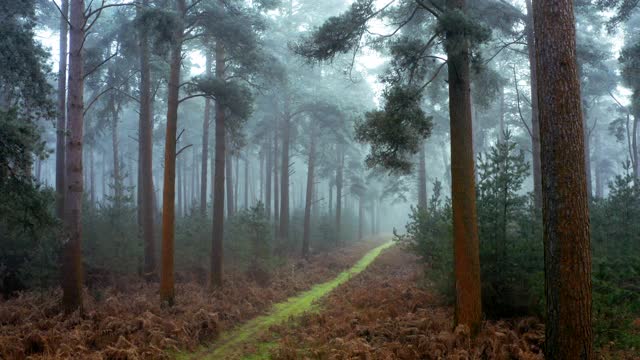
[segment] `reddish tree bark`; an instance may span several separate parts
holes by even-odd
[[[56,153],[56,215],[59,219],[63,219],[64,215],[65,189],[65,152],[66,130],[66,96],[67,68],[68,28],[67,19],[69,12],[69,0],[61,0],[61,7],[62,12],[65,16],[61,15],[60,24],[60,49],[57,96]]]
[[[168,83],[166,136],[165,143],[162,224],[162,253],[160,295],[161,304],[172,306],[175,300],[174,267],[175,210],[176,150],[180,79],[182,54],[183,26],[183,21],[186,11],[186,5],[185,0],[176,0],[176,10],[180,18],[175,29],[176,39],[171,49],[170,74]]]
[[[151,80],[149,36],[148,29],[143,27],[139,32],[140,60],[140,114],[139,119],[140,125],[139,154],[140,158],[139,165],[139,185],[141,189],[139,193],[141,197],[140,202],[141,223],[144,248],[144,277],[148,282],[156,276],[156,265],[154,217],[155,206],[154,201],[154,190],[152,165],[153,147],[152,135],[153,131],[153,114]],[[149,7],[149,0],[143,0],[143,7]]]
[[[65,312],[71,312],[82,307],[82,287],[83,281],[82,258],[82,208],[83,186],[83,119],[84,105],[83,92],[84,88],[83,47],[85,33],[84,28],[85,20],[83,0],[71,0],[70,5],[70,41],[68,92],[68,119],[66,151],[65,158],[66,172],[65,181],[64,222],[67,237],[63,249],[62,280],[63,295],[62,302]]]
[[[233,177],[234,179],[233,172],[233,159],[230,153],[230,144],[227,144],[226,151],[226,160],[225,164],[226,170],[226,184],[227,206],[227,216],[231,217],[235,214],[234,207],[234,186]]]
[[[454,34],[453,44],[448,44],[448,65],[451,143],[452,208],[453,215],[454,254],[456,289],[456,313],[455,320],[456,324],[463,324],[468,326],[474,334],[479,331],[482,319],[480,269],[478,231],[477,224],[472,122],[470,88],[470,56],[468,40],[459,38],[458,34]],[[466,7],[465,0],[451,0],[453,8],[465,11]]]
[[[271,143],[270,138],[266,147],[266,155],[265,192],[265,208],[267,217],[271,217],[271,191],[272,181],[273,155]]]
[[[215,107],[216,114],[215,123],[215,166],[213,170],[213,224],[212,237],[211,260],[211,272],[209,282],[211,288],[223,286],[223,248],[224,226],[225,184],[225,174],[230,177],[230,171],[225,162],[227,155],[226,142],[227,144],[225,124],[225,110],[220,102],[216,100]],[[219,40],[216,45],[216,77],[219,79],[224,79],[225,73],[225,53],[223,45]],[[230,183],[227,183],[227,194],[230,193]],[[221,6],[224,6],[223,0],[220,1]],[[233,215],[231,208],[229,216]],[[227,199],[230,204],[232,199]]]
[[[291,128],[290,119],[289,102],[288,95],[285,95],[285,109],[282,124],[282,147],[281,170],[281,175],[280,182],[281,188],[280,215],[280,224],[278,233],[279,237],[279,246],[283,251],[288,242],[289,220],[289,168],[290,132]]]
[[[545,252],[546,331],[545,352],[546,358],[555,360],[576,359],[588,360],[593,358],[591,311],[591,257],[583,123],[582,118],[580,88],[576,58],[576,38],[573,0],[539,0],[534,3],[534,15],[541,144],[544,236]]]

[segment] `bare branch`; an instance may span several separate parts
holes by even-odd
[[[401,22],[398,26],[392,33],[388,34],[379,34],[371,32],[368,29],[367,31],[369,34],[380,37],[385,38],[391,37],[395,35],[406,25],[414,18],[417,13],[419,9],[419,7],[415,7],[415,8],[410,16],[405,20]]]
[[[60,14],[67,24],[71,27],[71,24],[69,20],[68,19],[67,15],[63,13],[62,9],[59,7],[55,1],[52,1],[55,6],[58,10]]]
[[[517,77],[515,68],[515,64],[513,67],[514,81],[517,97],[517,106],[520,118],[527,131],[528,132],[530,137],[533,137],[532,131],[526,122],[522,114],[522,112],[520,104],[520,94],[519,90]]]
[[[99,13],[108,8],[117,7],[136,6],[140,6],[140,4],[136,2],[132,2],[130,3],[121,3],[103,5],[100,7],[94,10],[87,13],[86,16],[87,19],[97,14],[99,17]],[[104,4],[104,0],[103,3]]]
[[[87,107],[86,106],[83,112],[83,115],[85,115],[89,110],[97,101],[101,97],[110,91],[115,89],[114,87],[111,87],[107,88],[95,96],[90,102]]]
[[[512,45],[517,44],[522,45],[524,44],[519,41],[526,35],[523,33],[515,40],[507,43],[503,42],[503,44],[496,53],[489,58],[484,62],[485,65],[492,61],[495,57],[496,57],[504,50],[511,47]]]
[[[179,150],[176,154],[176,158],[185,150],[193,146],[193,144],[189,144],[191,145],[188,145]]]
[[[83,79],[85,79],[100,68],[102,66],[112,59],[113,58],[119,54],[117,52],[111,55],[96,66],[91,70],[90,71],[85,73],[83,77]]]
[[[201,97],[209,97],[209,98],[211,97],[203,93],[199,93],[197,94],[193,94],[185,97],[179,100],[178,103],[181,104],[181,103],[190,99]]]
[[[448,62],[446,61],[444,61],[438,68],[434,74],[430,79],[429,81],[428,81],[419,88],[417,92],[418,94],[422,92],[426,87],[434,81],[440,73],[443,68]]]
[[[426,5],[423,1],[419,0],[416,0],[416,3],[433,15],[434,17],[439,18],[439,14],[435,11],[438,10],[439,11],[443,11],[440,8],[431,2],[431,4],[436,10],[435,10],[433,9]]]

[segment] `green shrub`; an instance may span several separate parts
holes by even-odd
[[[448,198],[444,202],[441,198],[441,183],[436,180],[433,189],[433,193],[429,201],[428,208],[411,207],[410,220],[406,227],[406,234],[398,234],[394,228],[394,240],[407,249],[420,257],[425,266],[425,275],[427,279],[434,283],[439,292],[449,301],[454,300],[453,249],[451,219],[451,204]]]
[[[533,283],[540,280],[540,276],[535,276],[543,270],[543,252],[540,221],[533,205],[532,197],[522,193],[522,187],[529,174],[529,167],[522,150],[517,150],[517,144],[511,140],[511,134],[507,131],[503,142],[492,147],[486,154],[479,156],[478,169],[477,204],[480,247],[480,257],[482,276],[482,301],[485,313],[490,317],[508,317],[536,313],[542,294],[534,291],[539,288]]]

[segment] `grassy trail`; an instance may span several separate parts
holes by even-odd
[[[279,324],[310,311],[317,311],[318,307],[315,302],[330,293],[333,289],[346,282],[353,276],[358,274],[367,268],[381,253],[385,249],[393,245],[391,241],[369,251],[354,265],[349,269],[341,273],[332,280],[316,285],[309,290],[284,302],[275,305],[268,315],[258,317],[226,333],[222,334],[220,338],[211,348],[192,354],[187,353],[177,354],[176,359],[194,359],[205,360],[228,359],[267,359],[272,343],[263,343],[260,339],[260,335],[264,334],[273,325]],[[243,356],[242,349],[249,346],[258,350],[249,356]]]

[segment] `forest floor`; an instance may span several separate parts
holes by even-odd
[[[235,353],[227,352],[224,357],[195,357],[201,359],[267,359],[286,360],[309,359],[469,359],[520,359],[524,360],[543,359],[542,346],[544,339],[544,327],[537,319],[531,318],[509,320],[485,323],[479,336],[471,340],[468,328],[461,326],[453,330],[453,308],[446,305],[431,290],[416,286],[423,274],[415,257],[394,246],[384,252],[364,271],[336,289],[318,303],[314,310],[271,327],[238,348]]]
[[[178,358],[199,360],[220,359],[330,360],[445,359],[496,359],[543,360],[544,325],[535,317],[484,322],[480,334],[472,339],[466,326],[453,327],[454,311],[424,279],[424,272],[414,256],[391,244],[368,242],[313,257],[309,262],[292,261],[275,271],[269,284],[260,285],[242,273],[229,273],[222,291],[210,292],[198,282],[178,283],[176,305],[168,310],[159,307],[157,284],[134,283],[126,290],[106,289],[100,301],[88,295],[84,313],[65,316],[58,309],[59,293],[26,293],[14,299],[0,303],[0,359],[86,359],[125,360]],[[640,359],[636,353],[600,351],[596,359]]]
[[[248,274],[238,271],[227,271],[223,289],[211,292],[201,283],[193,280],[176,284],[176,305],[171,308],[160,308],[157,282],[149,284],[139,280],[102,289],[85,291],[84,311],[67,316],[60,311],[59,302],[61,295],[59,290],[48,292],[28,292],[6,301],[0,300],[0,359],[78,359],[99,360],[167,359],[182,351],[196,351],[204,345],[210,344],[224,332],[244,322],[262,315],[274,305],[295,296],[317,284],[333,279],[360,260],[364,254],[382,242],[359,243],[327,253],[319,253],[307,261],[292,259],[272,272],[268,279],[253,280]]]

